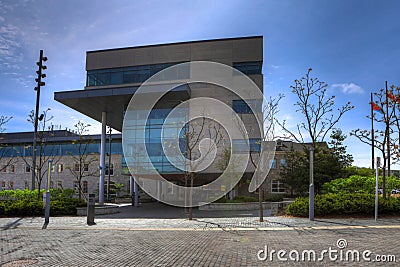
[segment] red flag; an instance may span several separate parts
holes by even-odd
[[[381,107],[379,107],[376,103],[372,102],[371,101],[372,109],[372,110],[379,111],[379,112],[383,112]]]
[[[388,98],[389,98],[393,101],[397,101],[398,99],[398,97],[394,95],[393,95],[392,91],[389,91],[388,94]]]

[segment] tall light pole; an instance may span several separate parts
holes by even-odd
[[[45,82],[41,80],[46,77],[46,74],[42,73],[42,70],[44,70],[48,68],[42,63],[46,61],[47,61],[47,57],[43,57],[43,50],[40,50],[40,55],[39,60],[37,63],[38,67],[38,71],[35,72],[38,74],[37,79],[36,77],[37,86],[33,89],[37,92],[36,97],[36,103],[34,121],[34,128],[33,145],[32,166],[32,180],[31,189],[33,190],[35,189],[36,173],[36,162],[37,144],[37,140],[38,120],[39,120],[38,116],[39,110],[40,94],[40,90],[41,86],[45,86]]]
[[[110,185],[111,167],[111,148],[112,142],[111,144],[112,138],[112,129],[113,128],[109,127],[109,132],[108,130],[109,138],[109,155],[108,170],[107,190],[107,198],[108,202],[110,199],[110,193],[109,195],[110,189]]]
[[[310,176],[309,195],[309,219],[310,221],[314,221],[314,154],[315,148],[312,146],[310,149],[310,156],[309,154],[310,160]]]

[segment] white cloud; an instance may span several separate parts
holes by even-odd
[[[271,64],[272,69],[278,69],[281,67],[278,65]]]
[[[360,86],[353,83],[342,83],[338,84],[334,84],[333,83],[332,88],[337,88],[341,89],[342,93],[347,94],[360,94],[364,93],[364,89],[360,87]]]

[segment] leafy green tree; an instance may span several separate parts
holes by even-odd
[[[334,129],[332,132],[331,137],[330,135],[331,140],[328,145],[331,145],[332,152],[338,160],[340,164],[343,168],[351,166],[354,160],[352,155],[347,153],[347,147],[343,143],[347,137],[348,136],[344,135],[340,129]]]
[[[290,195],[292,196],[296,193],[301,193],[306,192],[308,188],[308,184],[307,182],[308,178],[307,165],[306,153],[303,151],[294,151],[293,148],[285,154],[286,164],[281,168],[280,175],[283,179],[285,185],[290,191]]]
[[[340,130],[334,130],[331,136],[330,145],[329,147],[326,143],[317,143],[314,153],[315,153],[314,168],[314,181],[316,193],[320,193],[323,184],[332,180],[342,177],[346,174],[346,168],[350,165],[354,158],[349,154],[347,154],[346,147],[342,144],[346,137]],[[308,156],[310,152],[309,147],[307,147],[302,151],[294,151],[292,148],[285,156],[287,165],[282,167],[281,172],[281,176],[284,182],[290,190],[292,195],[296,192],[300,194],[304,194],[308,191],[309,171],[309,160]]]

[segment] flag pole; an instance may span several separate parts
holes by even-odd
[[[386,109],[387,119],[386,123],[387,131],[387,154],[388,152],[387,159],[388,164],[387,168],[388,172],[388,177],[391,175],[390,160],[391,155],[390,150],[391,150],[390,147],[390,117],[389,113],[388,90],[388,85],[387,81],[385,81],[386,91]]]
[[[372,148],[372,169],[373,171],[375,167],[374,160],[374,142],[375,144],[374,135],[374,120],[373,103],[373,94],[372,91],[370,95],[371,99],[371,141],[372,145],[371,150]]]

